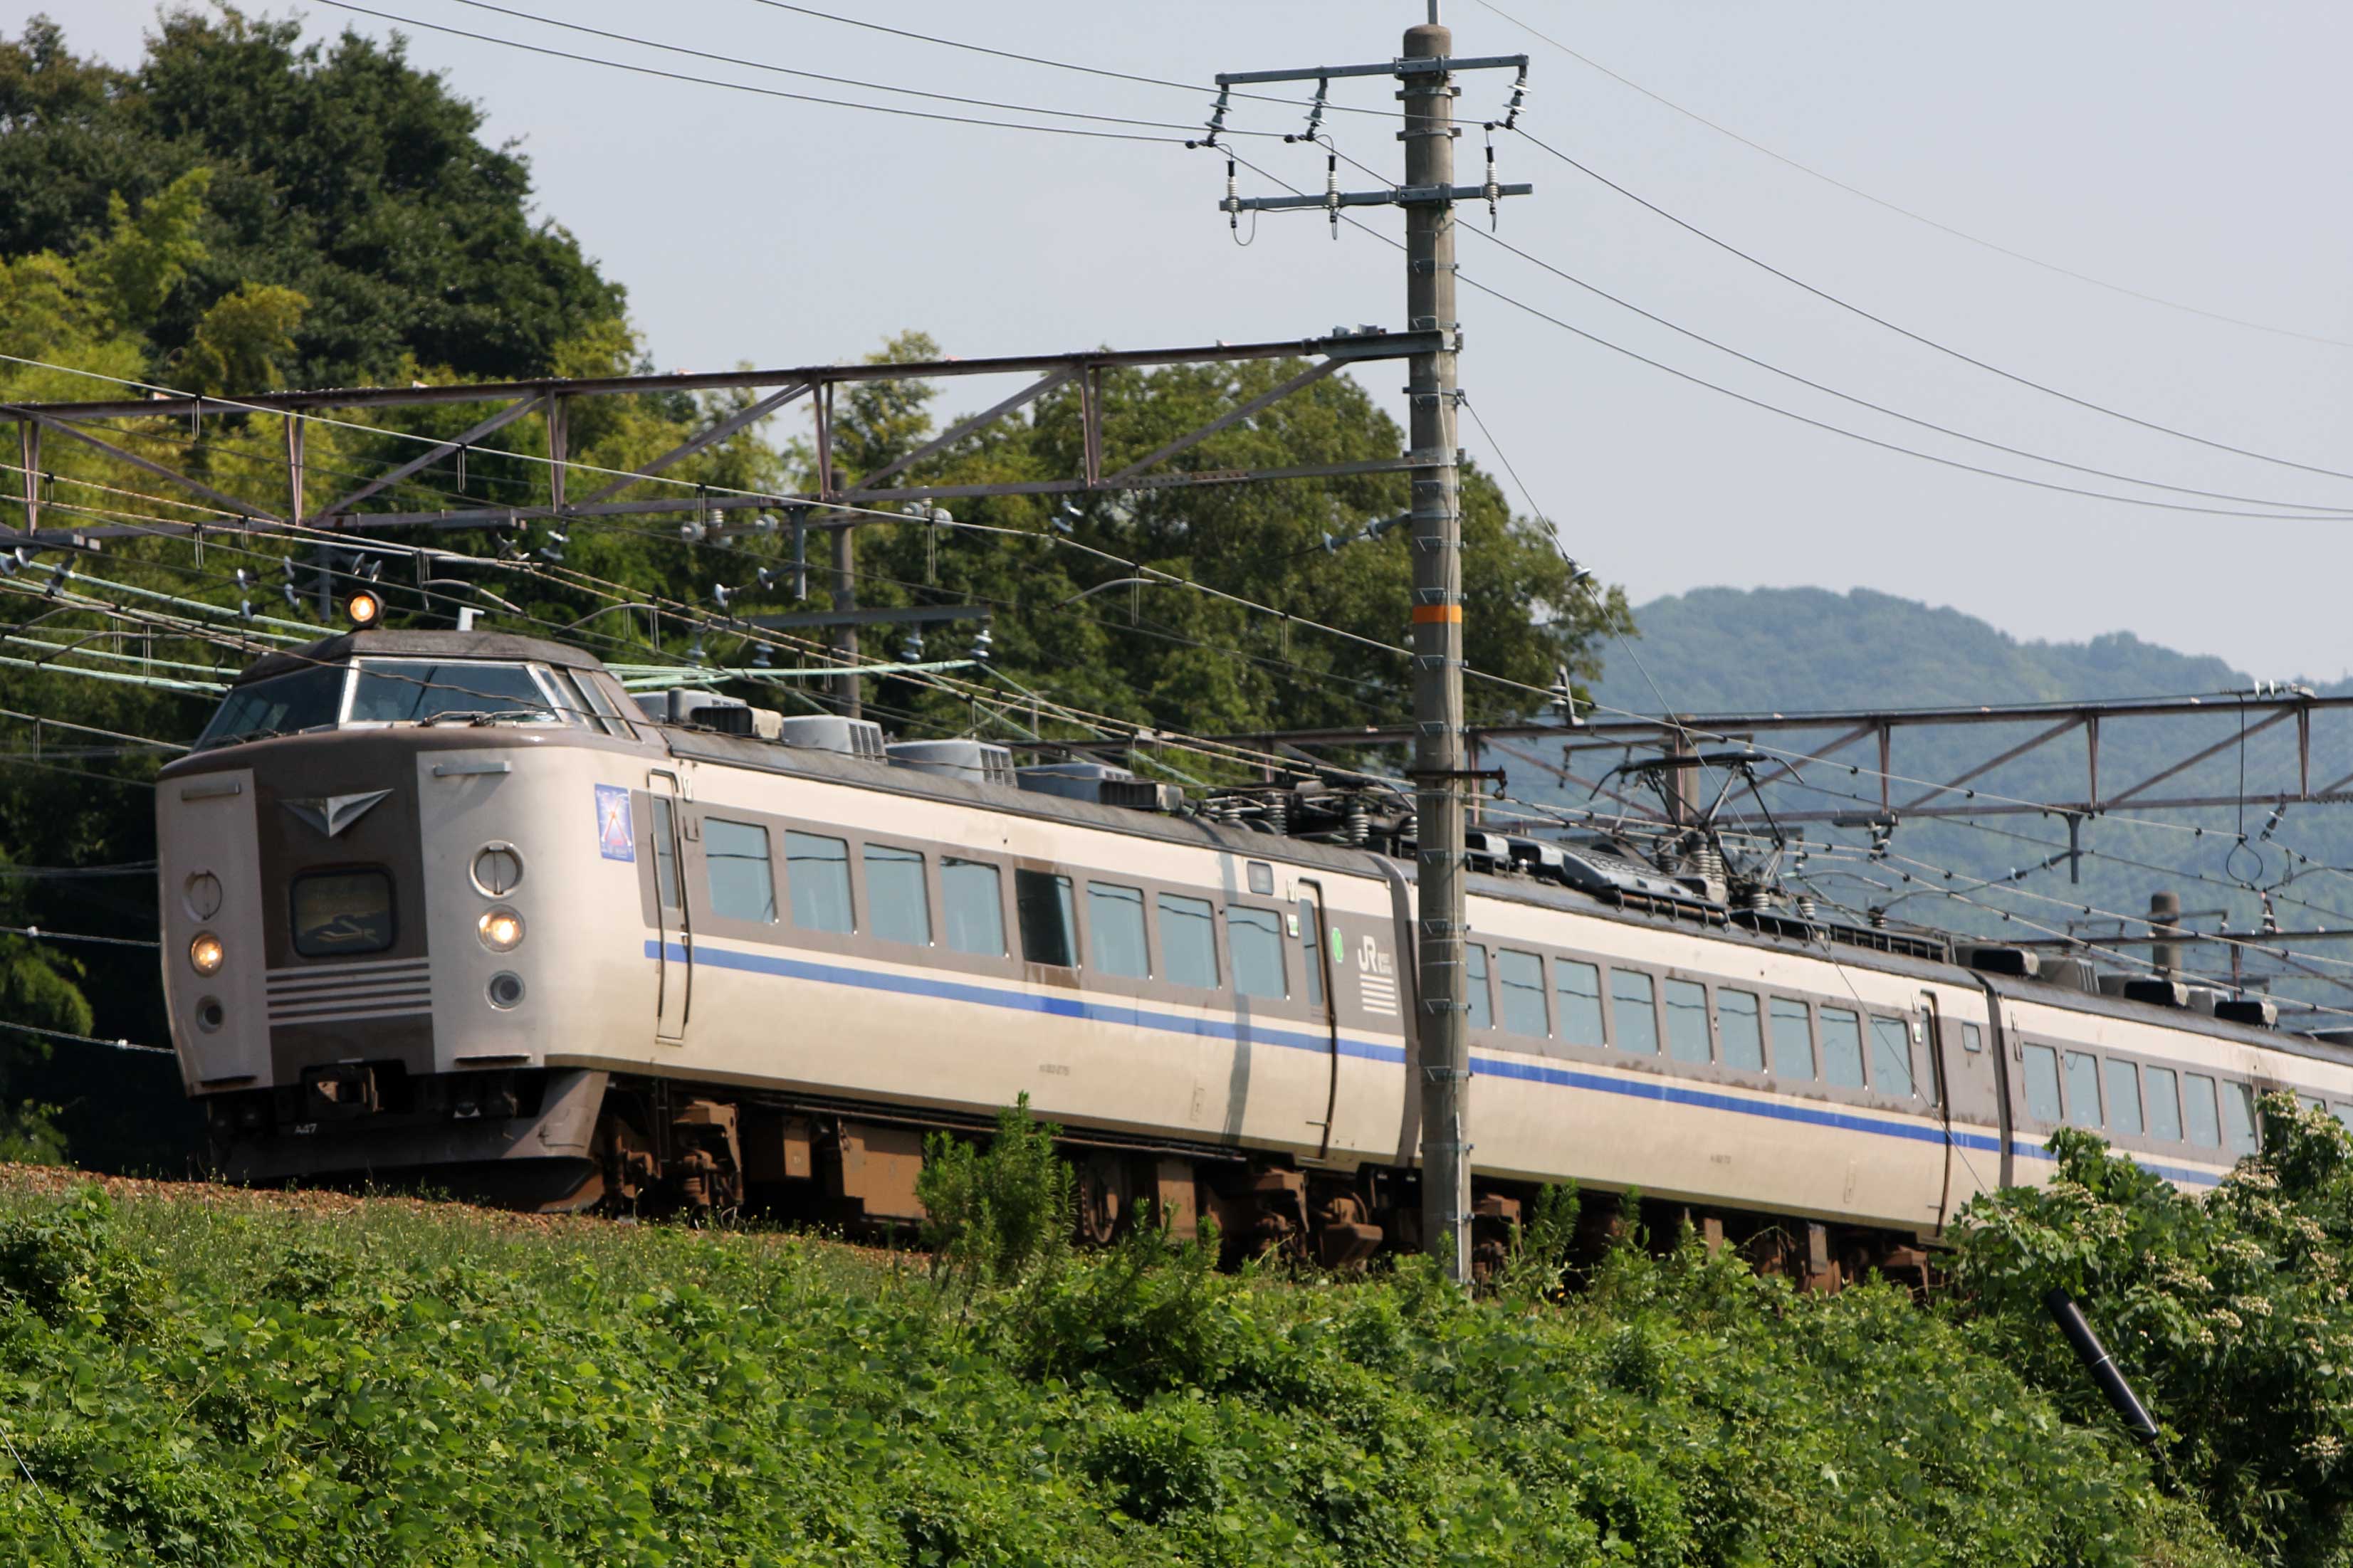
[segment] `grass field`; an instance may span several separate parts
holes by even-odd
[[[0,1171],[0,1415],[15,1453],[0,1493],[0,1562],[32,1563],[2231,1563],[2197,1513],[2161,1496],[2127,1443],[2065,1419],[1944,1317],[1883,1288],[1808,1299],[1690,1247],[1662,1260],[1625,1247],[1560,1306],[1525,1291],[1465,1303],[1414,1266],[1348,1283],[1211,1271],[1201,1258],[1148,1245],[1054,1265],[1009,1288],[972,1290],[932,1281],[923,1260],[788,1236],[505,1216],[406,1200],[278,1195],[72,1178],[23,1168]]]

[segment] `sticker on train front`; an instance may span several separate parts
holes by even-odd
[[[594,785],[601,854],[605,858],[634,862],[634,838],[629,793],[627,787],[601,784]]]

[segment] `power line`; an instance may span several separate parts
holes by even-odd
[[[2098,288],[2147,302],[2228,324],[2329,346],[2353,349],[2353,342],[2232,316],[2111,282],[1991,241],[1897,204],[1795,160],[1725,125],[1674,101],[1567,46],[1485,0],[1478,0],[1484,8],[1570,58],[1670,110],[1800,173],[1894,213],[1995,253]]]
[[[2298,514],[2257,513],[2161,501],[2147,498],[2125,496],[2037,479],[1914,448],[1813,417],[1731,388],[1641,353],[1573,324],[1504,290],[1458,271],[1458,281],[1585,341],[1690,384],[1788,419],[1880,449],[1947,468],[2041,489],[2110,502],[2200,515],[2259,518],[2263,520],[2308,521],[2316,520]],[[1398,243],[1343,214],[1340,219],[1356,230],[1394,247]],[[1295,194],[1297,189],[1235,153],[1235,161]]]
[[[653,67],[603,58],[396,15],[342,0],[320,0],[322,4],[402,26],[417,27],[555,58],[689,84],[707,86],[781,100],[939,122],[1030,132],[1091,139],[1181,145],[1183,138],[1032,124],[858,102],[680,73]]]
[[[716,62],[837,85],[904,95],[955,104],[1140,127],[1193,132],[1199,129],[1197,122],[1163,121],[959,96],[800,69],[743,58],[666,43],[513,9],[483,0],[453,0],[458,4],[518,19],[637,46]],[[1226,128],[1226,135],[1270,136],[1281,133]]]
[[[2125,412],[2005,369],[1914,331],[1809,282],[1706,231],[1631,191],[1538,138],[1523,127],[1514,128],[1524,140],[1621,195],[1698,237],[1810,294],[1908,340],[2017,384],[2114,419],[2226,453],[2331,478],[2353,479],[2353,473],[2289,459],[2216,440]]]

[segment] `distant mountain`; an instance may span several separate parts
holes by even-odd
[[[2227,744],[2245,723],[2225,694],[2250,689],[2252,679],[2216,657],[2182,653],[2118,632],[2072,644],[2020,640],[1969,615],[1867,590],[1708,588],[1658,599],[1635,610],[1641,634],[1629,649],[1611,647],[1594,697],[1606,707],[1645,713],[1791,712],[2185,695],[2222,698],[2200,715],[2111,723],[2101,736],[2100,793],[2109,799],[2204,747],[2226,742],[2214,755],[2161,784],[2155,794],[2210,795],[2293,789],[2298,760],[2292,724]],[[1970,781],[1982,813],[1962,821],[1899,816],[1887,858],[1874,864],[1821,849],[1823,843],[1862,847],[1864,832],[1810,824],[1804,876],[1825,900],[1948,929],[2031,937],[2059,931],[2119,932],[2112,915],[2145,913],[2152,890],[2176,890],[2200,927],[2251,931],[2263,917],[2263,889],[2283,928],[2353,927],[2353,806],[2294,805],[2274,824],[2268,808],[2155,814],[2138,821],[2129,804],[2082,823],[2080,881],[2057,857],[2069,843],[2066,818],[1997,810],[2009,800],[2079,801],[2084,794],[2084,744],[2076,733]],[[2035,734],[2040,721],[1957,730],[1898,742],[1888,770],[1905,778],[1888,792],[1898,807]],[[1877,754],[1867,741],[1799,767],[1800,776],[1766,791],[1775,814],[1878,811]],[[2353,1009],[2353,941],[2303,943],[2300,961],[2326,974],[2281,984],[2280,993]],[[2320,716],[2310,736],[2315,785],[2353,773],[2353,713]],[[1522,763],[1512,773],[1514,793],[1581,805],[1599,804],[1585,787],[1536,781]],[[1830,730],[1765,739],[1795,753],[1820,753],[1841,732]],[[1589,781],[1620,756],[1585,753],[1577,771]],[[2199,948],[2197,961],[2227,969],[2225,948]],[[1761,828],[1762,814],[1745,801],[1746,825]],[[2251,967],[2295,970],[2271,959]],[[1556,759],[1549,744],[1523,748]]]
[[[1705,588],[1640,606],[1632,658],[1613,648],[1596,697],[1614,707],[1655,713],[1662,700],[1636,666],[1636,657],[1675,711],[1722,712],[2123,698],[2213,692],[2248,687],[2251,680],[2218,658],[2181,654],[2118,631],[2082,643],[2023,642],[1971,616],[1868,590]]]

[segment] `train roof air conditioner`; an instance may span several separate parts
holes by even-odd
[[[1174,813],[1182,806],[1183,792],[1178,786],[1144,781],[1129,770],[1090,761],[1026,766],[1016,770],[1017,785],[1023,790],[1102,805],[1144,810]]]
[[[897,742],[887,746],[888,758],[892,765],[975,783],[1015,786],[1017,779],[1011,752],[1008,747],[970,739]]]
[[[785,744],[804,749],[825,751],[875,761],[887,760],[887,748],[880,724],[837,715],[797,715],[782,719],[777,738]]]

